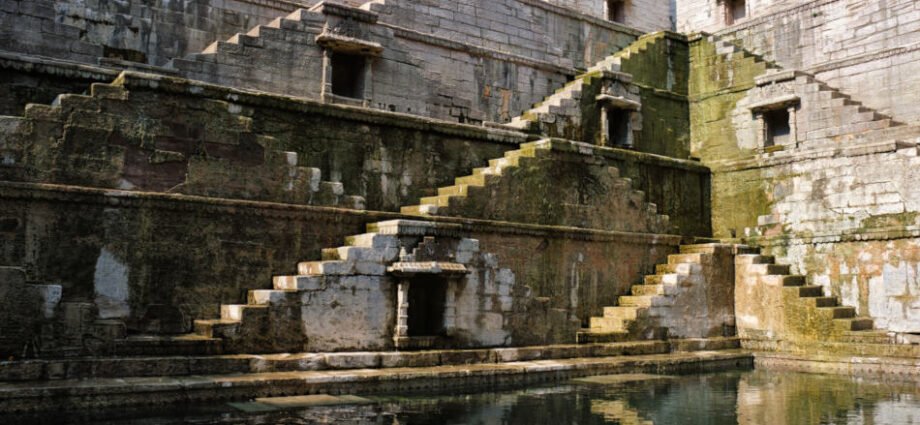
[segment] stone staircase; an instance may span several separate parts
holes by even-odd
[[[806,284],[806,276],[791,274],[789,265],[776,264],[774,257],[757,254],[744,254],[736,256],[736,264],[746,269],[749,274],[760,275],[765,283],[782,287],[784,299],[788,303],[783,307],[787,310],[798,310],[803,311],[798,315],[802,320],[799,325],[809,327],[811,332],[819,332],[824,328],[832,333],[817,336],[821,337],[829,337],[835,335],[847,335],[851,332],[869,331],[873,329],[873,322],[872,318],[858,317],[854,307],[840,305],[838,298],[824,295],[823,286]],[[821,326],[815,326],[812,322],[822,322]]]
[[[890,127],[904,125],[886,115],[865,106],[861,102],[817,79],[811,74],[796,70],[783,70],[781,66],[718,36],[707,35],[707,40],[715,45],[717,53],[728,57],[741,56],[742,62],[763,63],[768,71],[754,80],[760,86],[794,80],[795,93],[801,97],[801,101],[809,116],[806,121],[809,125],[804,136],[808,140],[832,138],[844,135],[876,130],[882,130]]]
[[[235,63],[236,58],[245,56],[245,51],[251,49],[261,49],[272,44],[287,45],[293,40],[297,40],[305,37],[309,34],[319,34],[326,20],[322,14],[303,9],[298,9],[285,16],[277,18],[267,24],[255,26],[246,33],[238,33],[224,41],[216,41],[205,48],[202,52],[171,60],[164,66],[185,71],[200,72],[202,68],[214,63]]]
[[[488,166],[474,169],[471,175],[455,178],[454,185],[438,188],[438,195],[421,198],[419,204],[400,208],[402,213],[413,215],[434,215],[514,221],[515,216],[503,215],[488,208],[484,210],[478,206],[495,204],[494,197],[517,196],[515,192],[507,192],[500,189],[517,186],[518,179],[533,181],[533,175],[546,171],[541,163],[545,162],[562,167],[561,162],[554,162],[559,157],[550,155],[569,154],[568,150],[578,149],[581,144],[555,139],[544,139],[539,141],[521,144],[519,149],[506,152],[503,157],[490,160]],[[632,179],[620,176],[617,167],[606,167],[605,175],[609,180],[609,197],[617,197],[620,203],[616,204],[623,211],[620,226],[617,230],[667,232],[671,229],[668,215],[658,214],[657,204],[648,202],[643,191],[632,189]],[[538,208],[520,201],[521,208]],[[586,205],[578,210],[586,210],[597,206]],[[543,223],[554,224],[580,225],[574,222],[566,223]],[[631,208],[635,214],[626,214],[626,208]],[[530,175],[525,170],[535,172]]]
[[[506,152],[503,157],[489,160],[489,166],[473,169],[473,174],[455,178],[455,185],[438,188],[438,196],[422,197],[418,205],[406,206],[401,208],[401,213],[416,215],[449,215],[451,204],[462,202],[466,198],[479,196],[479,192],[484,192],[488,185],[493,184],[512,169],[524,165],[528,160],[536,158],[550,149],[550,145],[545,140],[521,144],[519,149]]]
[[[705,317],[708,311],[699,311],[701,307],[712,308],[698,296],[704,291],[721,286],[724,291],[733,284],[730,273],[721,279],[712,270],[730,268],[730,261],[720,265],[717,259],[731,258],[733,247],[717,244],[694,244],[680,246],[680,253],[669,255],[667,263],[656,265],[656,274],[646,276],[643,283],[632,286],[630,295],[619,296],[618,305],[603,307],[603,316],[591,317],[589,327],[578,332],[576,339],[578,343],[594,343],[641,339],[664,339],[670,337],[708,337],[712,323],[701,326],[683,323],[697,319],[686,312],[702,314],[701,321],[720,320],[715,317]],[[725,321],[733,321],[733,317],[726,317]],[[711,300],[719,295],[706,298]]]
[[[129,187],[130,189],[240,199],[284,201],[291,203],[359,209],[365,209],[365,198],[346,194],[342,182],[323,181],[321,170],[299,165],[298,153],[285,151],[273,137],[253,133],[248,129],[251,118],[239,117],[239,135],[252,139],[263,151],[262,158],[224,159],[216,150],[205,154],[196,151],[195,141],[177,142],[170,149],[142,148],[149,152],[147,161],[154,163],[165,158],[173,162],[186,162],[188,168],[183,180],[177,184],[142,187]],[[59,94],[50,105],[29,103],[20,117],[0,116],[0,178],[12,180],[30,180],[37,174],[67,171],[71,166],[67,163],[28,168],[24,159],[35,154],[20,140],[59,138],[64,126],[76,121],[73,117],[102,110],[119,123],[133,122],[134,118],[130,115],[118,116],[121,111],[134,111],[130,105],[129,92],[116,81],[111,84],[95,83],[90,86],[89,94]],[[234,174],[246,177],[245,181],[227,184],[227,177]],[[80,139],[80,143],[105,143],[105,141]],[[235,130],[228,125],[226,131]],[[89,160],[99,161],[94,157]]]
[[[622,50],[600,61],[546,98],[542,101],[504,125],[522,131],[534,131],[538,123],[553,123],[567,121],[579,122],[581,118],[581,104],[583,95],[587,92],[587,88],[597,80],[614,76],[627,81],[631,80],[631,75],[620,72],[622,64],[633,56],[646,52],[649,44],[658,41],[659,33],[652,33],[640,37],[633,43]]]
[[[379,222],[367,225],[368,233],[347,237],[344,246],[322,250],[322,260],[301,262],[297,266],[297,275],[274,276],[272,289],[249,290],[246,304],[221,305],[219,319],[194,320],[195,333],[201,337],[223,339],[227,342],[243,338],[249,338],[249,353],[270,347],[276,351],[303,351],[302,342],[298,342],[294,332],[287,334],[278,324],[298,322],[296,311],[289,317],[277,317],[278,312],[268,307],[289,303],[295,306],[297,300],[306,293],[324,288],[328,279],[350,276],[380,277],[386,274],[386,264],[396,261],[399,257],[397,235],[377,233]],[[272,327],[271,321],[279,322]],[[253,339],[262,343],[253,343]]]

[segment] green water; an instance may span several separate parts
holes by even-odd
[[[874,425],[883,424],[920,424],[920,383],[913,381],[883,381],[875,379],[765,371],[751,371],[679,376],[624,375],[576,380],[544,386],[496,391],[428,395],[424,394],[373,396],[365,396],[365,404],[343,404],[328,406],[286,408],[259,412],[247,412],[239,409],[272,408],[258,404],[212,404],[182,409],[166,408],[150,411],[108,411],[23,418],[8,423],[99,424],[377,424],[383,425],[462,424],[516,425],[533,424],[761,424],[773,425],[832,424]]]

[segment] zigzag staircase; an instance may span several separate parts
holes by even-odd
[[[273,277],[273,289],[257,290],[249,290],[246,304],[233,304],[220,306],[220,319],[195,320],[195,333],[203,337],[232,339],[247,330],[250,335],[267,329],[271,304],[285,302],[286,298],[297,299],[301,292],[323,288],[327,277],[349,275],[382,276],[386,274],[386,264],[396,260],[399,255],[397,236],[376,233],[378,223],[367,224],[368,233],[347,237],[345,246],[323,249],[321,261],[308,261],[299,263],[297,267],[297,275],[277,276]],[[277,348],[298,348],[289,346]]]
[[[602,78],[607,74],[614,73],[622,74],[620,70],[624,61],[628,61],[632,55],[642,54],[646,51],[649,44],[658,41],[661,33],[653,33],[642,36],[630,45],[598,62],[583,73],[579,75],[539,103],[534,104],[532,108],[503,125],[523,131],[531,131],[536,123],[541,122],[553,123],[558,120],[573,119],[580,119],[581,112],[580,105],[584,88],[593,83],[595,79]]]
[[[768,71],[757,80],[774,80],[785,74],[793,78],[800,78],[805,84],[803,102],[807,102],[810,115],[815,115],[819,111],[833,111],[832,114],[827,114],[809,122],[824,120],[828,121],[827,126],[810,132],[807,139],[829,138],[851,133],[876,130],[903,125],[890,117],[866,106],[839,90],[819,80],[812,74],[796,70],[785,70],[778,64],[748,50],[732,42],[711,34],[704,34],[707,41],[715,45],[717,53],[730,59],[740,55],[740,60],[752,63],[762,63]],[[836,121],[832,116],[840,117]]]
[[[704,256],[712,256],[707,251],[710,245],[702,245],[684,245],[680,247],[680,253],[669,255],[667,263],[656,265],[656,274],[646,276],[643,283],[631,286],[631,294],[618,297],[618,306],[603,307],[603,316],[591,317],[589,327],[578,332],[577,343],[593,343],[643,339],[663,339],[668,337],[668,330],[664,319],[670,308],[681,295],[694,285],[703,285],[707,283],[702,277]]]
[[[455,178],[454,185],[438,188],[438,195],[421,198],[419,205],[405,206],[400,209],[403,214],[419,215],[462,216],[458,211],[466,202],[477,205],[489,203],[492,196],[491,188],[503,183],[503,179],[510,179],[512,174],[516,169],[525,167],[551,155],[554,141],[550,138],[522,144],[519,149],[506,152],[503,157],[490,160],[487,167],[475,168],[471,175]],[[608,166],[607,171],[614,179],[613,185],[626,192],[631,204],[637,205],[640,211],[647,215],[653,229],[666,230],[669,225],[669,216],[658,213],[657,205],[646,201],[646,195],[643,191],[632,189],[632,179],[619,176],[619,169]]]
[[[302,37],[304,33],[311,32],[311,27],[320,28],[324,22],[324,15],[304,9],[298,9],[285,16],[277,18],[266,24],[256,26],[245,33],[237,33],[225,41],[216,41],[205,48],[202,52],[171,60],[164,66],[185,70],[195,68],[194,62],[219,62],[220,57],[225,55],[238,56],[246,49],[259,49],[276,42],[285,43]],[[318,29],[312,32],[319,33]]]
[[[766,281],[772,281],[785,292],[784,300],[792,300],[791,304],[787,303],[783,308],[788,309],[805,309],[807,314],[801,317],[815,317],[819,323],[803,323],[799,324],[820,332],[821,328],[826,331],[818,337],[826,339],[862,340],[888,340],[887,334],[883,335],[872,331],[874,323],[871,318],[857,317],[855,307],[841,306],[838,297],[825,296],[821,285],[807,285],[805,276],[791,274],[789,265],[775,264],[775,257],[757,254],[741,254],[736,257],[736,264],[743,265],[748,273],[759,275]]]

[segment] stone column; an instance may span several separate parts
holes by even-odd
[[[605,105],[601,108],[600,127],[600,131],[599,146],[610,146],[609,135],[609,124],[608,119],[609,107]]]
[[[788,105],[789,126],[790,130],[790,140],[789,144],[793,147],[798,147],[797,127],[796,118],[796,104]]]
[[[409,298],[410,282],[408,278],[402,278],[398,284],[397,289],[397,313],[394,337],[395,344],[399,349],[401,341],[409,337],[408,330]]]
[[[321,99],[326,100],[326,97],[332,94],[332,83],[333,71],[332,62],[333,50],[328,48],[324,50],[323,55],[322,78]]]
[[[455,278],[451,278],[447,282],[445,301],[444,318],[444,330],[447,335],[451,335],[456,325],[456,297],[455,292],[459,285],[459,279]]]

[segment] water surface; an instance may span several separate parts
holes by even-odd
[[[549,385],[499,391],[463,392],[448,394],[392,394],[340,399],[340,404],[305,407],[281,407],[260,403],[211,404],[182,408],[166,408],[155,410],[116,410],[76,414],[23,417],[9,423],[145,425],[182,424],[351,424],[422,425],[477,424],[488,425],[577,424],[581,425],[620,424],[708,424],[757,424],[780,425],[823,424],[874,425],[885,424],[920,424],[920,383],[913,381],[884,381],[879,379],[756,370],[680,376],[643,375],[619,375],[581,379]]]

